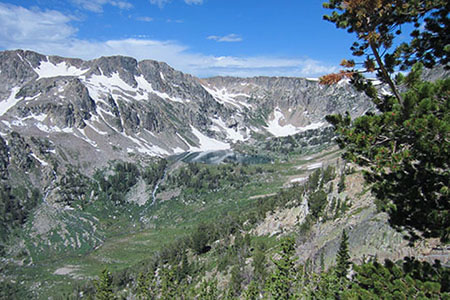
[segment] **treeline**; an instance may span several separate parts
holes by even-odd
[[[152,187],[163,177],[167,164],[167,160],[162,159],[154,163],[148,165],[144,168],[141,168],[136,164],[128,162],[118,162],[109,170],[97,170],[93,177],[95,181],[93,188],[95,192],[95,196],[102,201],[112,203],[116,205],[120,205],[124,204],[126,195],[131,189],[142,178],[148,185]]]
[[[245,165],[235,163],[212,166],[196,163],[190,163],[185,167],[181,168],[175,174],[171,174],[167,179],[167,183],[172,186],[177,186],[191,189],[196,193],[204,191],[212,191],[227,187],[240,188],[254,175],[262,173],[262,168],[254,167],[251,168]]]
[[[113,169],[113,174],[105,176],[104,171],[98,171],[94,174],[93,178],[97,181],[98,185],[97,196],[99,200],[106,202],[110,202],[116,205],[120,205],[125,203],[125,196],[136,183],[137,183],[140,176],[140,172],[138,168],[135,164],[126,162],[117,162]]]
[[[253,243],[250,238],[236,236],[234,242],[230,243],[229,250],[232,255],[234,262],[218,268],[212,277],[206,277],[198,258],[184,252],[178,262],[161,264],[140,272],[127,282],[125,288],[128,296],[132,295],[139,299],[283,299],[450,299],[450,269],[442,266],[439,262],[431,264],[408,257],[395,263],[389,260],[381,263],[373,259],[359,265],[349,263],[348,244],[343,234],[336,264],[327,270],[314,271],[309,263],[297,265],[296,261],[294,238],[285,238],[280,241],[274,254],[268,257],[262,244]],[[98,299],[120,299],[118,291],[124,291],[115,285],[119,280],[105,269],[99,279],[92,282],[88,294]],[[227,276],[221,276],[219,272],[226,270]],[[249,257],[252,261],[251,265],[245,264]]]
[[[7,184],[3,182],[0,188],[0,255],[4,255],[4,244],[9,238],[14,229],[18,228],[24,224],[33,208],[38,204],[41,198],[41,195],[37,189],[33,188],[27,189],[26,187],[20,186],[16,188],[12,188]]]
[[[266,289],[274,265],[269,258],[267,253],[273,251],[263,239],[253,236],[249,232],[270,213],[280,209],[301,205],[305,196],[310,207],[317,207],[307,220],[311,224],[317,221],[323,214],[326,209],[326,200],[311,196],[318,192],[322,193],[335,183],[336,173],[334,166],[329,166],[324,169],[319,169],[311,174],[307,183],[303,186],[295,185],[290,188],[280,191],[277,195],[265,198],[258,199],[252,209],[238,213],[227,213],[213,221],[201,224],[194,228],[191,234],[181,237],[172,243],[165,246],[150,259],[128,269],[112,273],[103,273],[104,278],[96,283],[92,282],[83,289],[87,292],[97,296],[105,282],[110,282],[108,290],[114,294],[121,290],[133,287],[132,293],[139,296],[143,299],[175,299],[164,296],[182,298],[201,297],[198,299],[214,299],[205,297],[217,297],[227,299],[233,299],[247,293],[251,293],[245,289],[257,290],[268,295]],[[228,285],[227,290],[219,290],[215,281],[202,281],[212,264],[216,271],[226,274]],[[192,172],[202,172],[194,167],[190,167]],[[251,266],[247,265],[250,258],[252,262]]]
[[[277,154],[277,155],[281,154],[285,155],[300,154],[304,153],[314,147],[322,146],[331,143],[333,139],[336,135],[332,127],[326,127],[328,128],[320,129],[308,130],[291,136],[274,138],[265,141],[261,143],[258,148],[267,151],[273,152]]]

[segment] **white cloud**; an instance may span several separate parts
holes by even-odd
[[[166,22],[169,23],[183,23],[184,21],[180,19],[167,19]]]
[[[150,17],[137,17],[136,20],[146,22],[152,22],[154,19]]]
[[[108,4],[117,7],[121,9],[130,9],[134,6],[132,4],[126,1],[104,0],[72,0],[72,2],[76,4],[81,6],[82,8],[95,12],[102,12],[103,10],[103,6]]]
[[[242,37],[236,34],[227,34],[229,35],[222,36],[212,35],[207,37],[207,39],[212,40],[214,40],[220,42],[240,42],[243,40]]]
[[[186,2],[184,3],[190,4],[194,4],[198,5],[203,4],[203,0],[183,0]]]
[[[150,1],[151,4],[155,4],[159,6],[160,8],[164,6],[167,3],[171,1],[172,0],[150,0]]]
[[[73,19],[55,10],[42,10],[34,9],[30,10],[22,7],[0,3],[0,46],[9,48],[13,46],[17,47],[28,46],[41,43],[62,43],[75,34],[77,30],[68,23]]]
[[[77,29],[69,23],[74,19],[56,11],[48,10],[26,9],[19,6],[0,4],[0,48],[7,49],[15,49],[19,48],[33,50],[44,54],[91,59],[101,56],[122,55],[134,57],[139,60],[150,59],[166,62],[173,67],[187,73],[202,77],[218,75],[241,76],[293,76],[312,77],[335,71],[336,67],[330,67],[316,60],[297,58],[285,58],[266,56],[249,57],[217,56],[191,52],[188,47],[175,41],[166,41],[152,40],[145,37],[140,39],[134,38],[115,40],[101,41],[83,40],[76,37]]]
[[[157,5],[161,8],[167,3],[171,2],[171,0],[150,0],[150,3],[153,4]],[[185,3],[190,5],[192,4],[199,5],[203,4],[204,0],[184,0]]]

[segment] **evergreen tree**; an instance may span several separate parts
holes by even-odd
[[[137,283],[137,291],[136,293],[137,299],[144,300],[151,299],[150,284],[150,277],[141,272],[138,276]]]
[[[241,292],[242,286],[242,280],[243,280],[240,267],[239,265],[236,265],[232,267],[231,271],[230,288],[234,296],[239,296]]]
[[[179,272],[180,274],[179,282],[180,281],[186,278],[187,275],[189,275],[191,268],[187,257],[186,250],[182,250],[181,265]]]
[[[200,289],[199,296],[198,294],[198,299],[207,300],[217,300],[219,296],[219,291],[217,287],[217,281],[216,279],[214,280],[206,280],[202,281],[202,282],[199,289]]]
[[[247,300],[255,300],[259,299],[259,291],[258,284],[256,281],[252,280],[248,286],[244,293],[244,299]]]
[[[280,248],[278,253],[280,256],[280,260],[272,260],[275,265],[275,270],[271,275],[267,283],[267,292],[271,295],[273,299],[290,299],[293,294],[292,288],[294,284],[295,278],[295,260],[294,256],[295,252],[295,241],[291,238],[286,238],[280,243]]]
[[[255,281],[261,283],[259,284],[264,284],[267,275],[266,266],[267,261],[266,259],[265,250],[265,246],[263,242],[258,242],[255,246],[255,248],[253,254],[253,259],[252,263],[254,271],[254,275]]]
[[[330,74],[322,78],[322,83],[331,84],[345,77],[349,77],[356,88],[364,91],[372,100],[380,113],[369,113],[352,121],[349,115],[344,116],[340,115],[328,116],[327,120],[333,124],[339,136],[337,140],[339,146],[345,150],[344,158],[364,167],[366,180],[370,183],[373,191],[378,200],[378,207],[389,214],[391,225],[400,230],[408,230],[411,241],[421,237],[439,237],[442,242],[448,242],[450,238],[450,191],[449,187],[450,177],[450,103],[450,79],[439,80],[434,83],[421,81],[421,64],[416,64],[408,76],[395,75],[396,67],[411,64],[403,54],[409,51],[408,57],[414,61],[423,62],[430,66],[440,62],[448,62],[449,40],[449,24],[447,16],[449,7],[448,1],[438,0],[431,1],[425,0],[410,1],[402,0],[331,0],[323,5],[334,12],[325,18],[340,27],[356,33],[358,40],[351,49],[355,56],[364,56],[363,71],[375,72],[379,80],[390,87],[391,95],[384,94],[373,86],[372,82],[364,78],[360,69],[353,60],[343,60],[342,65],[348,69],[338,74]],[[417,29],[413,33],[412,42],[397,48],[393,47],[396,36],[401,34],[401,26],[407,23],[417,25]],[[422,48],[428,44],[428,48],[412,53],[412,49]],[[426,25],[421,30],[420,21]],[[431,37],[430,32],[436,33]]]
[[[167,267],[161,269],[161,281],[160,285],[161,295],[161,299],[165,299],[170,300],[175,298],[177,294],[177,285],[175,273],[173,268]]]
[[[350,258],[348,246],[348,238],[347,234],[345,230],[343,230],[340,244],[339,249],[337,254],[337,258],[336,273],[339,278],[344,278],[347,276],[349,267],[350,265]]]
[[[100,300],[108,300],[115,299],[115,296],[113,292],[112,283],[112,277],[110,273],[107,269],[104,269],[99,279],[99,280],[94,281],[95,289],[96,287],[95,299]]]

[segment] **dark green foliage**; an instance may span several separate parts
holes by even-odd
[[[450,142],[447,137],[450,133],[450,99],[449,94],[450,78],[433,83],[416,81],[410,83],[410,90],[404,94],[404,105],[390,105],[386,107],[379,105],[381,114],[369,114],[356,119],[352,124],[348,118],[331,117],[327,119],[334,124],[340,135],[337,141],[340,146],[346,149],[345,158],[368,168],[365,174],[366,180],[373,184],[372,189],[378,200],[379,208],[389,213],[391,224],[400,229],[405,228],[409,230],[412,239],[418,238],[413,230],[419,230],[424,237],[439,237],[443,241],[448,241],[450,237],[450,203],[449,199],[450,167]],[[421,70],[417,67],[410,76]],[[385,100],[396,102],[392,97]]]
[[[322,180],[323,184],[325,184],[332,180],[336,178],[336,172],[335,167],[334,167],[330,165],[323,169],[322,172]]]
[[[242,276],[242,271],[240,265],[237,265],[233,266],[230,273],[231,273],[231,277],[229,285],[231,286],[229,287],[231,291],[233,296],[239,296],[241,292],[242,286],[243,277]]]
[[[301,293],[305,294],[307,299],[349,299],[343,296],[343,291],[347,288],[348,284],[348,280],[345,278],[339,278],[333,270],[332,268],[327,272],[323,272],[317,275],[313,275],[313,279],[311,279],[311,285],[303,291]],[[357,298],[349,298],[352,299],[359,299]]]
[[[22,286],[20,284],[7,281],[1,281],[0,284],[0,299],[12,299],[16,300],[23,299],[31,299],[31,294]]]
[[[107,269],[104,269],[99,279],[94,282],[95,288],[96,288],[95,299],[102,300],[110,300],[115,299],[115,295],[114,295],[112,283],[112,279],[111,275]]]
[[[148,185],[152,186],[152,187],[156,185],[159,180],[164,176],[166,168],[168,163],[166,159],[160,159],[155,165],[151,165],[147,166],[143,172],[142,176]]]
[[[417,261],[410,258],[406,258],[401,264],[396,264],[388,260],[383,264],[376,262],[372,262],[355,266],[356,273],[349,289],[346,293],[349,297],[357,295],[361,295],[367,299],[379,299],[394,296],[395,299],[447,299],[450,297],[449,290],[449,276],[450,272],[448,268],[442,268],[439,263],[432,266],[427,263]]]
[[[244,299],[247,300],[255,300],[259,299],[259,293],[258,283],[254,282],[256,281],[251,281],[244,293]]]
[[[254,282],[263,285],[267,276],[267,261],[265,253],[265,246],[264,242],[260,241],[260,242],[256,243],[253,253],[252,258],[253,256],[253,263],[252,261],[254,276]]]
[[[198,299],[210,300],[214,300],[219,299],[219,291],[217,287],[217,280],[204,280],[201,284],[199,289],[200,291],[198,295]]]
[[[338,188],[338,193],[340,193],[344,191],[345,189],[345,178],[346,178],[345,174],[345,170],[343,171],[339,179]]]
[[[264,149],[264,153],[270,152],[268,153],[276,158],[283,157],[287,157],[293,154],[301,154],[311,150],[311,148],[317,147],[332,143],[332,140],[335,135],[335,133],[329,128],[322,129],[310,130],[290,136],[284,137],[271,138],[270,140],[266,140],[256,145],[258,149]]]
[[[409,43],[402,43],[399,47],[399,52],[401,52],[403,61],[403,67],[411,66],[420,60],[426,67],[431,68],[439,64],[446,66],[450,62],[449,57],[450,51],[449,47],[450,43],[450,38],[448,32],[450,22],[448,17],[448,13],[450,10],[450,4],[446,1],[432,1],[433,9],[427,12],[429,15],[425,16],[423,25],[416,26],[418,23],[415,24],[415,30],[411,33],[412,41]]]
[[[182,254],[181,261],[181,265],[179,269],[179,276],[178,280],[181,281],[185,279],[191,272],[191,268],[192,269],[189,263],[187,256],[186,251],[183,251]]]
[[[95,175],[94,174],[94,179],[97,180],[99,188],[99,198],[104,201],[114,203],[112,204],[118,205],[123,204],[125,200],[125,196],[128,192],[138,181],[140,174],[138,167],[132,163],[124,163],[120,162],[115,165],[113,170],[114,174],[110,175],[105,178],[103,171],[97,171]]]
[[[431,1],[422,0],[414,1],[385,1],[353,0],[349,1],[331,0],[323,6],[333,10],[333,15],[324,17],[339,27],[358,34],[358,40],[351,49],[356,56],[366,56],[364,66],[367,71],[376,72],[378,79],[387,84],[393,95],[383,95],[355,69],[355,61],[343,61],[343,67],[354,68],[338,75],[326,76],[322,82],[329,83],[335,82],[344,76],[351,77],[356,88],[365,91],[377,107],[379,114],[368,113],[352,122],[348,114],[344,116],[338,115],[326,117],[328,121],[334,125],[339,136],[337,141],[340,147],[346,150],[344,157],[368,170],[365,176],[378,200],[378,207],[389,213],[391,225],[400,230],[408,229],[411,242],[419,238],[439,237],[442,242],[448,242],[450,238],[450,165],[450,110],[450,79],[439,80],[434,83],[421,81],[422,63],[430,67],[438,63],[448,63],[449,43],[448,1],[439,0]],[[416,29],[412,32],[412,41],[397,48],[392,47],[401,25],[413,23]],[[408,76],[398,75],[393,79],[396,66],[410,66],[413,62],[417,62]],[[422,21],[426,26],[419,26]]]
[[[345,230],[343,230],[340,244],[339,249],[337,253],[337,257],[336,274],[339,278],[344,278],[346,277],[348,273],[349,267],[351,265],[350,260],[348,240],[348,236]]]
[[[2,183],[0,187],[0,255],[3,251],[3,243],[7,240],[10,233],[15,229],[23,225],[26,221],[29,215],[39,202],[41,198],[41,196],[38,190],[33,188],[27,188],[23,186],[12,188],[6,183]]]
[[[296,271],[295,264],[295,241],[291,238],[286,238],[281,241],[279,252],[278,253],[280,257],[278,260],[272,260],[275,265],[275,270],[270,276],[267,282],[266,286],[267,292],[271,295],[273,299],[289,299],[292,297]]]
[[[175,274],[175,272],[173,268],[172,268],[165,267],[160,270],[161,277],[160,281],[160,287],[161,295],[160,299],[170,300],[175,298],[177,294],[177,290],[178,284]]]
[[[209,234],[210,228],[205,224],[200,224],[194,232],[191,237],[191,248],[198,254],[202,254],[207,252],[210,248],[207,244],[212,236]]]
[[[240,188],[253,176],[257,174],[255,169],[248,169],[245,165],[233,164],[227,164],[215,166],[213,168],[210,166],[197,163],[189,163],[187,167],[181,169],[176,173],[170,176],[167,181],[172,185],[189,189],[195,194],[200,193],[212,192],[229,187],[236,188]]]
[[[310,211],[311,215],[317,218],[320,216],[327,203],[327,196],[326,192],[322,190],[319,190],[315,192],[310,194],[308,201]]]
[[[404,70],[417,62],[421,62],[430,68],[438,64],[446,65],[449,61],[449,22],[448,16],[449,6],[448,1],[442,0],[427,1],[429,0],[405,1],[383,0],[331,0],[323,4],[324,7],[333,10],[331,15],[324,16],[324,19],[334,23],[337,28],[345,29],[350,33],[356,33],[358,41],[354,43],[351,49],[353,55],[358,57],[365,56],[366,58],[362,65],[367,72],[376,72],[379,79],[389,85],[395,97],[401,102],[401,97],[395,85],[390,76],[398,65]],[[352,69],[349,75],[354,74],[353,79],[359,88],[363,86],[371,99],[377,92],[370,84],[365,83],[359,75],[361,70],[355,70],[356,62],[344,60],[342,66]],[[411,33],[411,40],[404,42],[399,46],[395,48],[395,38],[400,38],[404,24],[414,24],[415,29]]]
[[[154,274],[150,272],[146,274],[142,273],[139,273],[137,281],[136,293],[137,299],[142,300],[152,299],[153,293],[152,295],[151,284],[152,284],[154,279],[153,276],[149,276]]]
[[[80,173],[74,166],[68,165],[65,173],[61,175],[58,181],[57,186],[60,188],[56,191],[59,197],[59,202],[70,206],[73,202],[78,201],[83,204],[87,202],[92,186],[92,182],[90,178]]]

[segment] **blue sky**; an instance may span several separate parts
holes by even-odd
[[[316,77],[336,70],[341,59],[351,56],[349,50],[353,37],[344,31],[336,29],[333,24],[322,20],[322,15],[327,13],[322,7],[322,0],[146,0],[140,1],[118,0],[21,0],[21,1],[0,1],[0,49],[28,49],[47,54],[89,59],[117,54],[131,56],[139,60],[152,59],[166,62],[176,69],[202,77],[218,75],[245,76],[256,76],[260,75]]]

